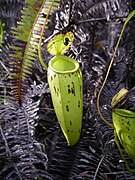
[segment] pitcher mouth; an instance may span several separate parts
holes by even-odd
[[[113,112],[118,115],[122,117],[126,117],[129,118],[127,117],[131,118],[135,118],[135,112],[130,111],[130,110],[123,109],[119,109],[115,108],[117,109],[113,109]]]
[[[54,72],[66,74],[64,73],[72,73],[78,70],[79,68],[79,63],[75,60],[69,57],[62,55],[58,55],[56,56],[49,61],[49,68],[53,70]]]

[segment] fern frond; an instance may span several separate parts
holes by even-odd
[[[27,7],[25,7],[22,13],[22,20],[18,23],[18,27],[13,29],[14,38],[15,38],[17,42],[16,43],[12,48],[11,61],[12,59],[12,72],[11,76],[12,80],[12,91],[14,95],[20,104],[22,103],[25,94],[27,90],[27,80],[31,73],[32,75],[32,67],[38,55],[38,49],[41,44],[44,31],[47,27],[47,24],[49,20],[48,18],[53,11],[57,9],[57,7],[59,4],[60,0],[41,0],[39,1],[35,0],[33,1],[27,0]]]
[[[85,5],[85,7],[82,5],[81,5],[84,10],[85,8],[85,10],[83,14],[82,13],[83,18],[87,18],[91,16],[91,17],[95,17],[98,16],[96,17],[106,16],[107,20],[109,20],[111,15],[112,17],[115,13],[117,11],[120,9],[121,0],[101,0],[96,2],[94,1],[90,1],[87,6],[87,7]],[[87,11],[86,9],[87,8]]]
[[[8,105],[1,104],[0,115],[1,122],[0,123],[0,179],[38,179],[42,178],[47,179],[48,176],[46,171],[47,167],[47,163],[48,159],[46,153],[42,150],[44,150],[44,145],[35,140],[34,136],[35,128],[35,121],[38,117],[38,113],[39,101],[35,102],[33,102],[27,101],[27,103],[23,108],[19,108],[19,109],[11,106],[11,104],[6,104]]]

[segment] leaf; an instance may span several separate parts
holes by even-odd
[[[38,56],[38,50],[41,45],[41,44],[43,37],[44,31],[47,27],[47,23],[49,20],[48,18],[54,10],[56,10],[58,5],[59,5],[60,0],[44,0],[36,1],[38,0],[30,1],[32,0],[26,0],[27,6],[28,7],[24,7],[22,14],[22,18],[20,22],[19,21],[18,26],[17,28],[13,28],[13,32],[15,40],[16,40],[15,44],[11,49],[11,62],[12,66],[11,77],[12,87],[11,85],[12,91],[13,93],[20,105],[22,104],[25,95],[27,91],[28,86],[27,81],[29,77],[32,72],[32,68],[34,63]],[[16,76],[13,75],[16,74]]]

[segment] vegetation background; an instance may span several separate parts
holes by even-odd
[[[0,179],[11,180],[41,179],[50,180],[67,180],[65,179],[76,180],[134,180],[135,176],[126,170],[114,140],[113,130],[102,121],[98,114],[96,106],[96,98],[105,76],[114,49],[125,19],[129,13],[135,8],[135,0],[62,0],[58,9],[51,17],[48,28],[45,32],[45,37],[49,37],[56,29],[63,33],[67,29],[75,33],[75,40],[67,54],[77,60],[80,64],[82,69],[83,79],[84,106],[83,115],[83,124],[81,137],[78,143],[72,147],[68,147],[57,120],[53,107],[47,81],[46,73],[41,66],[38,59],[35,63],[31,75],[28,80],[29,84],[28,90],[22,107],[18,106],[16,99],[12,96],[11,91],[12,85],[9,80],[11,67],[9,53],[10,45],[14,45],[14,39],[12,38],[11,27],[17,26],[17,21],[21,20],[21,10],[25,5],[24,0],[0,0],[0,21],[5,24],[4,29],[5,33],[3,41],[0,47]],[[108,80],[101,96],[100,105],[104,116],[111,122],[111,108],[110,103],[112,98],[121,88],[125,87],[132,91],[127,107],[135,111],[134,104],[135,100],[134,96],[135,74],[135,66],[134,62],[135,58],[135,17],[128,24],[117,52]],[[46,50],[46,44],[43,42],[42,51],[44,60],[47,64],[51,57]],[[133,166],[131,161],[126,153],[123,154],[131,166]]]

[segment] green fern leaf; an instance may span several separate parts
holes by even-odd
[[[56,10],[60,2],[60,0],[39,0],[41,1],[35,0],[26,0],[27,6],[23,9],[22,14],[22,18],[20,22],[18,22],[18,26],[17,28],[13,28],[13,34],[16,41],[14,46],[11,47],[11,59],[12,69],[11,73],[12,91],[14,95],[20,104],[21,104],[24,98],[24,96],[27,90],[28,85],[27,84],[27,80],[30,75],[32,72],[32,68],[34,63],[38,56],[38,49],[41,44],[43,38],[44,31],[47,27],[47,24],[49,20],[48,18],[53,11]]]

